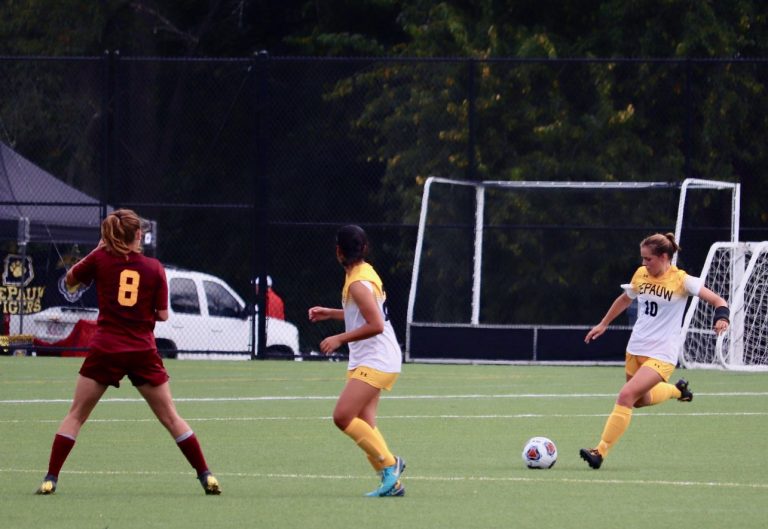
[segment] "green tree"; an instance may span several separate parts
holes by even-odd
[[[340,102],[364,92],[365,107],[350,123],[354,136],[371,145],[385,168],[380,199],[400,204],[388,210],[389,219],[416,221],[423,183],[427,175],[509,180],[646,180],[679,181],[688,176],[750,181],[743,169],[756,159],[765,160],[765,146],[749,141],[746,131],[764,129],[764,112],[752,112],[765,85],[760,68],[737,65],[669,63],[663,60],[578,62],[557,60],[570,57],[709,58],[737,55],[742,50],[760,54],[759,37],[765,30],[765,18],[750,1],[729,7],[697,2],[565,2],[548,9],[526,2],[412,2],[404,2],[398,19],[408,39],[390,48],[389,56],[474,58],[473,62],[447,60],[439,63],[387,60],[337,84],[331,98]],[[575,278],[605,276],[599,269],[591,275],[589,260],[569,264]],[[562,268],[554,260],[541,279],[553,285],[569,281],[555,271]],[[551,223],[554,204],[538,211],[538,222]],[[541,260],[533,259],[526,277],[535,273]],[[530,313],[553,311],[544,305],[526,309]],[[527,251],[538,253],[544,249],[531,240]],[[654,219],[661,225],[671,225],[670,217]],[[725,113],[738,118],[722,124]],[[500,223],[507,221],[503,216],[491,220]],[[610,248],[592,248],[597,254]]]
[[[765,168],[768,158],[761,132],[766,129],[766,62],[749,60],[766,56],[768,30],[764,6],[755,0],[730,2],[585,0],[564,2],[520,0],[298,0],[283,2],[237,0],[62,2],[6,2],[0,14],[0,55],[101,56],[106,48],[134,60],[118,61],[117,96],[109,108],[122,110],[116,157],[121,177],[108,198],[139,202],[151,199],[222,202],[252,198],[250,157],[257,109],[254,62],[162,64],[139,56],[252,58],[262,48],[274,55],[301,55],[356,58],[332,63],[292,60],[270,61],[269,81],[275,115],[270,123],[274,218],[333,223],[346,219],[415,223],[425,179],[428,175],[499,180],[655,180],[676,182],[687,176],[738,180],[744,185],[742,225],[767,226]],[[87,192],[100,191],[103,115],[101,63],[13,61],[0,61],[0,112],[3,140],[38,154],[49,163],[46,167]],[[573,278],[591,277],[596,284],[608,277],[607,263],[594,270],[587,258],[563,264],[544,258],[557,253],[556,243],[538,240],[536,233],[498,233],[499,248],[532,256],[528,271],[569,299]],[[529,197],[520,197],[514,207],[529,223],[557,225],[558,200],[543,207]],[[412,246],[387,247],[394,273],[406,274]],[[200,216],[164,213],[178,229],[207,228]],[[621,203],[611,212],[647,224],[633,203]],[[500,226],[521,222],[511,211],[494,211],[490,220]],[[537,299],[522,282],[505,287],[514,299]],[[542,317],[550,308],[538,302],[510,318]],[[460,218],[466,204],[461,201],[443,211],[445,218]],[[229,248],[215,259],[233,261],[239,249]],[[457,272],[466,274],[467,259],[455,259]],[[448,312],[452,301],[448,292],[438,292]],[[604,213],[597,204],[587,215],[598,219]],[[350,189],[360,191],[361,200],[346,200]],[[598,253],[613,250],[606,245],[589,250]],[[591,219],[572,218],[574,226]],[[452,263],[449,250],[442,261]]]

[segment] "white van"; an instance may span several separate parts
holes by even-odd
[[[166,322],[156,322],[155,335],[158,349],[165,358],[219,358],[246,359],[250,357],[254,313],[228,284],[219,278],[208,274],[166,266],[169,294],[169,317]],[[98,310],[69,307],[51,307],[38,313],[25,316],[23,331],[47,342],[55,342],[67,337],[79,319],[95,320],[98,315]],[[297,327],[289,322],[273,318],[267,318],[267,338],[266,351],[268,356],[290,357],[299,356],[299,339]]]

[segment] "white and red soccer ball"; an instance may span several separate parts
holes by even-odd
[[[552,467],[557,461],[557,448],[553,441],[545,437],[537,436],[527,441],[522,452],[522,458],[527,467],[533,469],[547,469]]]

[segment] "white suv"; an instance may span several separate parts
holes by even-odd
[[[155,335],[158,348],[164,357],[200,357],[201,352],[217,358],[247,358],[250,354],[254,311],[249,309],[243,300],[226,282],[212,275],[167,266],[166,270],[169,292],[169,317],[166,322],[156,322]],[[96,320],[98,310],[69,307],[52,307],[38,313],[25,317],[25,332],[47,342],[54,342],[67,337],[79,319]],[[299,355],[299,344],[298,329],[291,323],[275,318],[267,318],[267,356],[293,357]]]

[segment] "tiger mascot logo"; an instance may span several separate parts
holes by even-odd
[[[2,280],[3,285],[8,286],[26,287],[31,283],[34,278],[34,269],[31,257],[12,254],[7,254],[4,260],[4,268]]]

